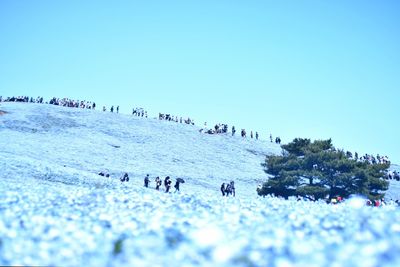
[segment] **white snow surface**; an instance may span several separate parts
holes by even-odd
[[[380,208],[361,206],[358,198],[339,205],[328,205],[323,202],[311,202],[258,197],[255,188],[267,178],[262,167],[266,154],[281,153],[280,147],[267,141],[243,139],[238,136],[201,134],[196,126],[136,117],[113,113],[37,104],[17,103],[2,103],[0,109],[8,112],[0,117],[0,265],[109,266],[400,266],[400,209],[392,203]],[[165,193],[154,189],[154,176],[163,178],[168,175],[174,180],[179,177],[186,179],[179,193]],[[236,197],[221,197],[219,189],[221,183],[235,180]],[[143,188],[143,178],[148,173],[151,178],[150,188]],[[122,184],[118,178],[126,171],[131,181]],[[106,170],[111,174],[110,178],[100,177],[97,173]]]

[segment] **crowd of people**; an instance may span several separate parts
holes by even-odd
[[[38,96],[38,97],[34,99],[33,97],[24,96],[20,96],[16,97],[15,96],[11,97],[7,97],[3,99],[2,95],[1,97],[0,95],[0,102],[17,102],[34,103],[44,103],[43,101],[43,97]]]
[[[97,107],[96,106],[95,102],[87,101],[74,100],[67,98],[59,98],[53,97],[49,102],[49,104],[53,105],[57,105],[59,106],[76,108],[89,109],[94,109]]]
[[[132,111],[132,115],[140,117],[144,117],[146,118],[148,117],[147,112],[148,111],[146,111],[142,108],[133,108]]]
[[[388,156],[380,156],[378,153],[375,158],[375,156],[368,154],[362,155],[364,156],[359,157],[358,153],[356,151],[354,154],[349,151],[347,151],[346,154],[347,158],[357,160],[355,161],[361,162],[365,162],[371,164],[390,164],[390,160],[389,160]]]
[[[164,185],[165,194],[166,193],[170,193],[171,188],[173,183],[170,177],[171,176],[166,176],[164,180],[160,179],[159,175],[154,180],[155,186],[154,184],[154,189],[158,191],[160,191],[162,185]],[[231,196],[235,197],[235,185],[234,181],[230,181],[229,183],[222,183],[220,189],[223,197],[224,196]],[[176,178],[174,186],[175,189],[174,193],[180,192],[180,188],[181,184],[185,183],[185,180],[181,178]],[[143,184],[145,188],[150,188],[151,181],[150,176],[149,174],[146,174],[145,178],[144,176]],[[128,173],[124,173],[120,178],[121,183],[122,182],[129,182],[129,177]],[[110,174],[106,171],[102,171],[97,174],[101,176],[109,178]]]
[[[164,185],[166,194],[167,193],[169,193],[171,188],[172,182],[170,176],[166,176],[163,182],[158,175],[155,179],[155,188],[158,192],[160,189],[160,187],[163,183]],[[180,184],[185,183],[184,179],[180,178],[177,178],[175,182],[174,189],[175,187],[175,193],[180,191]],[[149,188],[150,180],[149,174],[147,174],[144,179],[144,187]]]
[[[190,118],[184,119],[181,117],[176,116],[169,114],[159,113],[158,119],[161,120],[170,121],[178,123],[184,123],[190,125],[195,125],[194,120]]]
[[[375,157],[372,155],[365,154],[365,155],[359,158],[358,160],[362,162],[367,162],[371,164],[385,164],[390,163],[389,158],[386,156],[380,156],[379,154]]]
[[[163,183],[164,185],[166,194],[167,193],[169,193],[172,185],[172,181],[170,177],[171,176],[166,176],[163,182],[158,175],[154,181],[155,182],[155,186],[154,188],[158,191],[160,191],[160,188]],[[177,178],[174,185],[175,191],[173,192],[180,192],[180,185],[185,182],[185,180],[181,178]],[[150,176],[148,173],[143,180],[144,184],[144,187],[149,188],[151,183]],[[129,182],[129,176],[126,172],[119,178],[121,182]],[[109,178],[110,174],[106,171],[102,171],[97,174],[100,176]]]
[[[44,101],[43,97],[39,96],[35,98],[26,96],[20,96],[16,97],[14,96],[3,99],[1,95],[0,98],[0,102],[15,102],[32,103],[47,104],[61,106],[65,107],[82,108],[91,109],[95,109],[96,105],[94,102],[86,101],[74,100],[67,98],[58,98],[54,97],[52,98],[47,102]]]
[[[224,134],[228,132],[228,126],[227,124],[223,124],[219,123],[214,126],[214,128],[212,128],[208,129],[207,124],[207,122],[205,122],[203,128],[199,130],[200,133],[205,132],[203,133],[214,134]]]
[[[49,104],[67,107],[82,108],[91,109],[96,109],[96,102],[86,101],[74,100],[67,98],[58,98],[54,97],[48,102],[44,102],[43,97],[38,97],[35,99],[24,96],[12,97],[8,97],[4,99],[0,95],[0,102],[19,102],[42,103]],[[172,121],[178,123],[184,123],[190,125],[195,125],[194,120],[189,117],[187,119],[169,114],[159,113],[158,119],[161,120]],[[205,122],[205,128],[198,130],[201,132],[211,134],[224,134],[228,133],[228,125],[223,123],[218,123],[212,128],[208,129]],[[142,108],[132,108],[132,115],[140,117],[148,118],[147,112]],[[250,133],[250,138],[259,140],[259,133],[256,131],[254,135],[252,130]],[[113,104],[109,109],[112,113],[114,112],[119,113],[119,106],[114,107]],[[242,128],[241,136],[245,138],[247,137],[246,130]],[[232,126],[232,136],[234,136],[236,132],[235,126]],[[280,144],[280,139],[278,136],[275,141],[278,144]],[[107,110],[106,106],[103,106],[102,112],[108,111]],[[271,137],[271,143],[272,141],[272,135]]]
[[[86,101],[74,100],[67,98],[58,98],[54,97],[48,102],[44,102],[43,97],[39,96],[35,98],[26,96],[8,97],[4,98],[0,95],[0,102],[15,102],[36,103],[49,104],[67,107],[90,109],[96,109],[96,103],[91,101]],[[376,157],[372,155],[366,154],[360,157],[356,151],[354,155],[350,152],[346,152],[347,157],[362,162],[366,162],[370,164],[385,164],[390,162],[387,156],[380,156],[379,153]],[[218,123],[213,128],[207,129],[207,123],[205,123],[204,128],[199,130],[201,132],[211,134],[224,134],[228,133],[228,125],[223,123]],[[168,114],[159,113],[158,120],[163,120],[195,125],[194,121],[190,118],[184,119],[181,117],[175,116]],[[133,108],[132,115],[147,118],[147,112],[142,108]],[[281,138],[277,136],[274,140],[270,133],[270,143],[274,142],[277,144],[281,144]],[[257,130],[253,136],[253,131],[250,131],[250,138],[258,140],[259,138],[259,134]],[[395,173],[388,175],[388,179],[399,179],[399,173]],[[114,106],[111,105],[110,112],[114,112],[119,113],[119,105],[114,110]],[[241,136],[244,138],[248,137],[245,129],[241,129]],[[235,126],[233,126],[231,131],[233,137],[236,132]],[[106,106],[103,106],[103,111],[106,111]]]

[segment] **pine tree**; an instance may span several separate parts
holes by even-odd
[[[325,140],[317,140],[313,142],[308,139],[296,138],[290,143],[281,147],[287,152],[280,156],[267,156],[264,166],[266,173],[272,176],[258,191],[258,195],[265,195],[272,194],[287,198],[290,196],[299,196],[308,197],[312,199],[330,198],[336,196],[347,197],[353,194],[359,194],[364,195],[371,199],[378,199],[384,197],[384,191],[388,189],[388,183],[383,178],[390,164],[371,164],[354,160],[344,151],[335,149],[331,139]]]

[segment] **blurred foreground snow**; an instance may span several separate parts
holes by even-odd
[[[255,189],[266,177],[260,165],[266,153],[280,153],[280,148],[268,142],[242,139],[238,137],[200,135],[195,127],[152,120],[147,120],[121,115],[40,105],[5,104],[1,107],[10,113],[0,119],[0,265],[113,266],[385,266],[400,266],[400,210],[391,204],[379,208],[365,207],[357,197],[339,205],[328,205],[322,202],[312,202],[256,197]],[[187,182],[181,186],[181,194],[169,194],[142,187],[145,173],[163,178],[169,174],[172,178],[183,177]],[[219,185],[230,180],[236,180],[237,198],[224,198],[220,196]],[[121,184],[118,179],[127,170],[131,182]],[[105,168],[111,173],[111,179],[96,174]]]

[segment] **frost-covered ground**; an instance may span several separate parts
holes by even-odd
[[[255,187],[266,178],[261,166],[266,153],[280,153],[280,148],[272,143],[228,136],[199,134],[197,127],[150,119],[144,119],[123,115],[34,104],[2,103],[1,109],[9,113],[0,116],[0,265],[115,266],[327,266],[395,266],[400,264],[400,210],[394,204],[374,209],[360,205],[357,199],[335,206],[319,203],[256,197]],[[187,181],[182,185],[180,194],[168,194],[143,187],[143,178],[147,172],[153,177],[170,175],[173,179],[181,177]],[[236,180],[237,198],[222,198],[219,192],[220,183]],[[118,179],[126,170],[130,177],[129,183],[121,183]],[[107,178],[96,175],[100,170],[108,170],[112,177]]]

